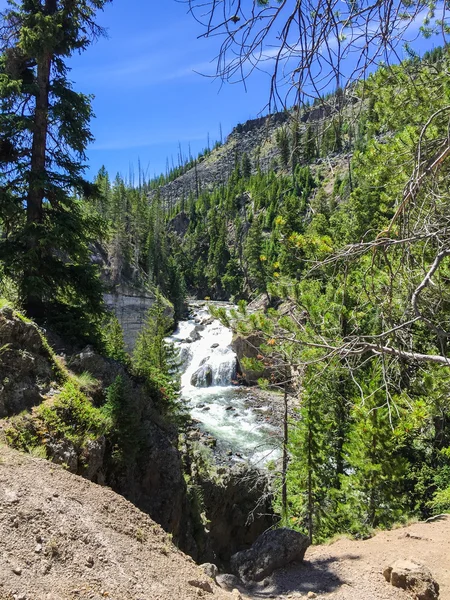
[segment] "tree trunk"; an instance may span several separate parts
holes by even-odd
[[[311,422],[312,404],[311,397],[309,398],[308,417],[308,481],[307,485],[308,503],[308,531],[309,539],[312,545],[313,539],[313,515],[314,505],[312,485],[313,485],[312,476],[312,426]]]
[[[28,315],[34,317],[43,317],[43,307],[42,286],[35,284],[36,280],[39,276],[39,269],[42,258],[39,240],[40,233],[35,226],[43,223],[43,202],[45,194],[44,181],[45,183],[49,96],[50,73],[51,67],[51,53],[47,52],[38,60],[37,71],[37,83],[36,106],[35,110],[29,184],[26,207],[27,222],[30,226],[27,240],[28,254],[28,263],[24,274],[23,293],[24,306]]]
[[[288,442],[288,400],[287,385],[285,382],[284,391],[284,406],[283,429],[284,427],[283,436],[283,448],[282,471],[282,510],[283,518],[287,519],[288,512],[287,503],[287,478],[288,456],[288,448],[287,450]]]

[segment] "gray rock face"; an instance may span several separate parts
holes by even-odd
[[[123,330],[124,340],[127,350],[133,351],[139,333],[143,328],[147,311],[152,307],[155,301],[155,296],[150,292],[137,289],[130,286],[122,285],[116,287],[113,293],[108,293],[104,295],[105,306],[115,314]],[[173,306],[168,302],[165,310],[166,316],[173,317]]]
[[[104,301],[108,309],[112,311],[116,316],[123,330],[124,340],[126,346],[128,350],[133,350],[138,335],[144,325],[146,312],[154,305],[155,297],[149,293],[139,292],[130,288],[121,287],[114,293],[104,294]]]
[[[180,352],[179,356],[179,360],[181,364],[182,367],[186,367],[190,362],[192,358],[193,354],[189,347],[183,347]]]
[[[42,402],[43,394],[50,388],[50,382],[54,379],[53,364],[49,351],[44,345],[38,329],[35,324],[23,321],[9,308],[3,308],[0,312],[0,418],[16,414]]]
[[[69,471],[76,473],[78,469],[78,454],[73,444],[69,440],[63,439],[56,441],[49,441],[47,444],[47,452],[52,461],[58,464],[66,465]]]
[[[187,232],[190,222],[188,215],[184,212],[181,212],[174,217],[174,218],[169,221],[169,229],[173,231],[181,237],[184,237]]]
[[[433,578],[431,573],[428,568],[412,561],[399,560],[384,570],[383,574],[386,580],[394,586],[408,591],[413,593],[416,600],[436,600],[439,596],[439,585]]]
[[[213,380],[213,373],[210,365],[203,365],[196,371],[194,373],[191,378],[191,385],[198,387],[211,387]]]
[[[225,472],[221,476],[220,480],[210,478],[206,479],[199,477],[196,481],[201,490],[206,517],[209,523],[207,537],[204,548],[200,550],[201,559],[205,561],[213,561],[221,567],[228,566],[231,555],[241,548],[247,548],[266,530],[273,525],[274,520],[270,497],[268,480],[263,477],[260,472],[245,465],[237,465],[232,468],[223,468]],[[260,505],[261,498],[265,498],[264,502]],[[253,513],[253,519],[248,517]],[[257,505],[259,510],[254,511]]]
[[[285,528],[268,531],[259,536],[250,549],[236,553],[231,558],[231,570],[244,581],[261,581],[272,573],[276,569],[283,567],[294,561],[299,562],[303,560],[306,550],[310,544],[309,538],[301,533]]]

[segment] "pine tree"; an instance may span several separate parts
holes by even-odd
[[[178,355],[174,346],[166,338],[172,324],[172,319],[166,315],[167,306],[161,294],[157,292],[154,305],[148,311],[145,324],[138,337],[132,359],[133,366],[137,374],[145,377],[150,390],[161,402],[165,409],[172,408],[177,395],[178,385],[178,377],[177,373],[178,363]]]
[[[249,230],[245,244],[244,254],[248,265],[248,269],[252,282],[255,287],[255,290],[267,292],[268,277],[267,266],[267,256],[265,253],[265,247],[261,222],[258,218],[255,218]]]
[[[80,197],[91,197],[95,189],[83,178],[86,145],[93,139],[88,125],[92,114],[90,97],[74,91],[67,77],[68,69],[66,61],[74,52],[85,50],[103,31],[94,21],[96,13],[110,0],[24,0],[17,2],[9,1],[9,7],[3,14],[0,43],[0,130],[1,164],[0,195],[2,238],[0,244],[0,257],[3,261],[6,273],[18,280],[22,303],[29,315],[40,319],[76,312],[79,317],[100,312],[101,290],[94,268],[91,264],[88,241],[97,235],[97,229],[84,212]]]

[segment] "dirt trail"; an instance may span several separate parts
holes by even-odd
[[[411,596],[404,591],[393,587],[386,582],[382,574],[384,568],[401,559],[407,559],[426,565],[440,586],[440,600],[450,600],[450,515],[444,515],[433,522],[413,524],[407,527],[379,533],[372,538],[364,541],[342,539],[330,545],[313,547],[307,551],[304,563],[280,570],[271,577],[269,586],[259,585],[249,597],[254,599],[269,598],[294,598],[303,597],[312,591],[318,600],[411,600]]]
[[[113,600],[191,600],[203,597],[225,600],[234,596],[214,586],[211,594],[188,582],[212,583],[192,560],[174,547],[166,533],[148,517],[123,498],[110,490],[78,477],[47,461],[31,457],[0,446],[0,600],[98,600],[107,598]]]

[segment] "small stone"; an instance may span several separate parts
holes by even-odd
[[[9,504],[15,504],[19,502],[19,499],[17,493],[13,491],[6,491],[4,497],[5,495],[5,501]]]
[[[19,576],[22,574],[22,569],[20,567],[16,566],[12,568],[13,573]]]
[[[239,591],[240,590],[234,589],[233,588],[232,593],[234,600],[242,600],[242,597]]]
[[[45,563],[41,569],[41,573],[44,575],[46,575],[50,572],[52,565],[51,561],[50,561],[46,563]]]
[[[34,552],[38,554],[39,553],[42,551],[42,544],[38,543],[39,544],[36,544]]]
[[[188,580],[189,585],[200,589],[209,593],[213,593],[213,589],[209,581],[203,580]]]
[[[316,598],[316,594],[312,591],[309,591],[307,595],[307,598]]]
[[[205,563],[200,565],[200,567],[207,576],[208,576],[215,581],[217,576],[219,572],[217,566],[211,563]]]
[[[424,566],[412,561],[400,560],[388,567],[383,572],[384,578],[395,587],[398,587],[414,593],[416,600],[436,600],[439,596],[439,585],[433,578],[430,571]]]
[[[233,591],[233,589],[237,589],[237,586],[241,585],[242,583],[239,578],[234,575],[230,574],[220,574],[216,577],[216,581],[219,586],[227,591]]]
[[[88,556],[87,560],[86,561],[86,566],[90,568],[92,568],[94,565],[94,558],[92,556]]]

